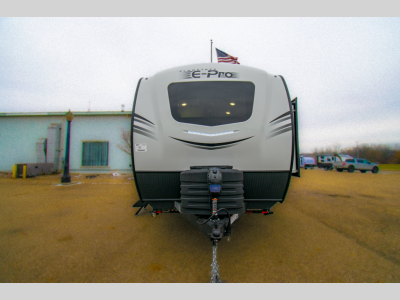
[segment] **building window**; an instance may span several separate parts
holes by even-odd
[[[108,149],[109,143],[107,142],[83,142],[82,162],[82,166],[108,166]]]

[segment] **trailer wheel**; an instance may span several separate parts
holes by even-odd
[[[335,169],[339,172],[343,172],[343,169],[336,168],[338,169]]]
[[[375,174],[379,172],[379,168],[375,166],[375,168],[374,166],[371,172]]]
[[[324,170],[327,171],[328,171],[328,167],[325,167]]]
[[[353,173],[355,169],[356,168],[352,165],[351,164],[348,168],[348,172],[351,173]]]

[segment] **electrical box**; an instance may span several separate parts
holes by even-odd
[[[20,164],[16,164],[17,168],[17,177],[23,177],[23,166],[26,166],[27,171],[27,177],[29,177],[41,175],[52,174],[53,165],[55,164],[51,163],[18,163]]]

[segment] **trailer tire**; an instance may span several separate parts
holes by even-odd
[[[348,168],[348,172],[351,173],[353,173],[355,169],[356,168],[352,165],[351,164]]]
[[[379,168],[375,166],[376,167],[372,167],[374,168],[370,171],[375,174],[379,172]]]
[[[328,167],[325,167],[324,170],[327,171],[329,170]]]

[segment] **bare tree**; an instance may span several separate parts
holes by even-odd
[[[333,148],[334,153],[340,153],[341,149],[341,145],[339,143],[335,143],[337,144],[334,144],[332,148]]]
[[[327,147],[325,150],[325,154],[332,154],[333,152],[332,147]]]
[[[123,140],[122,144],[117,144],[118,148],[119,148],[123,151],[129,155],[131,155],[131,141],[130,132],[129,130],[125,130],[121,128],[122,132],[121,133],[121,139]]]

